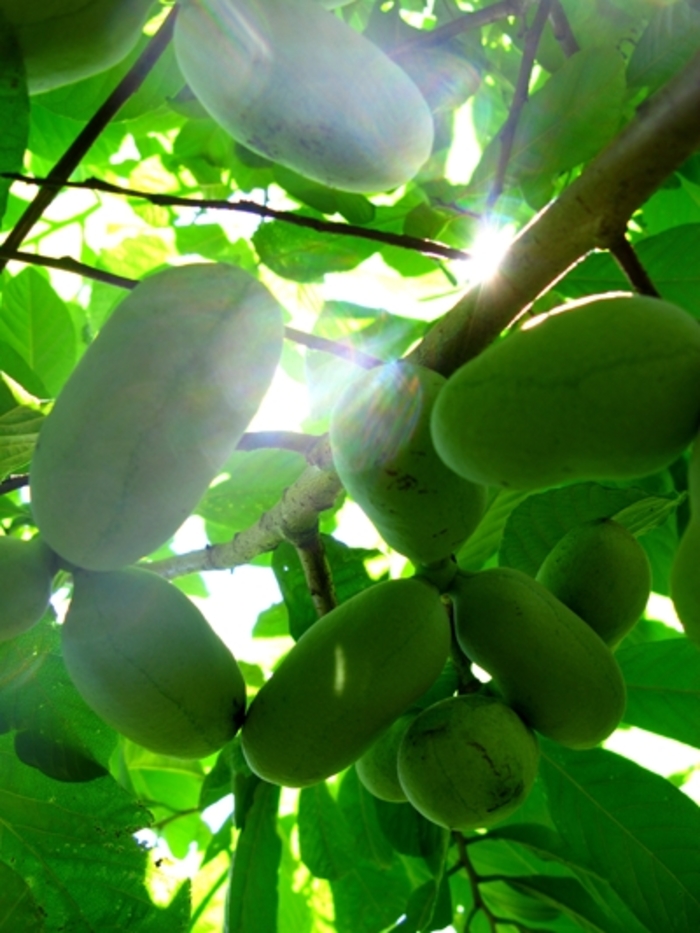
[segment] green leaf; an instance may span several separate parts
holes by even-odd
[[[251,634],[255,638],[268,638],[281,637],[289,635],[289,614],[286,605],[282,602],[273,605],[259,614]]]
[[[397,861],[389,869],[381,869],[375,863],[357,860],[341,879],[331,882],[335,911],[335,921],[337,933],[377,933],[396,921],[404,912],[411,888],[407,873],[401,862]]]
[[[665,5],[654,11],[643,33],[636,43],[627,68],[627,82],[631,88],[645,87],[651,92],[655,91],[673,75],[680,70],[697,50],[700,39],[700,12],[689,3],[677,3],[670,5]]]
[[[375,799],[360,782],[355,768],[351,767],[342,776],[338,792],[337,802],[352,836],[353,842],[353,850],[357,851],[362,859],[372,861],[381,868],[389,868],[396,856],[391,845],[380,827],[374,803]]]
[[[252,240],[262,262],[278,275],[299,282],[319,282],[328,273],[350,271],[378,250],[379,244],[370,240],[324,232],[279,221],[271,221],[262,224],[253,236]],[[312,216],[307,213],[297,212],[298,216]]]
[[[63,780],[85,780],[85,766],[80,760],[86,758],[106,767],[117,740],[116,733],[102,722],[87,706],[75,689],[66,672],[60,649],[60,631],[54,623],[46,618],[24,634],[7,642],[0,642],[0,731],[15,730],[20,733],[31,733],[42,738],[45,745],[49,743],[54,747],[47,759],[46,752],[35,751],[39,756],[32,764]],[[73,773],[67,771],[73,762],[77,770]]]
[[[0,933],[39,933],[46,929],[43,916],[30,887],[20,875],[6,864],[0,862],[0,929]]]
[[[230,478],[218,482],[206,493],[195,511],[206,520],[208,535],[213,542],[228,541],[236,532],[247,528],[278,501],[285,488],[293,483],[306,467],[306,460],[302,455],[291,451],[278,449],[263,449],[244,452],[238,450],[229,459],[224,469]]]
[[[625,92],[624,61],[618,50],[612,46],[585,49],[570,57],[543,86],[529,98],[522,109],[514,140],[508,174],[517,184],[527,179],[545,180],[590,159],[608,142],[619,128]],[[472,187],[488,185],[493,179],[501,144],[499,135],[486,149],[472,180]]]
[[[551,742],[543,742],[541,773],[546,785],[552,817],[571,857],[605,878],[639,920],[652,931],[663,930],[667,933],[694,933],[700,926],[700,849],[697,844],[700,827],[700,808],[664,779],[617,755],[600,749],[584,752],[570,751]]]
[[[69,930],[73,933],[93,933],[97,931],[137,930],[141,933],[175,933],[186,929],[189,913],[189,893],[185,886],[167,909],[158,908],[151,900],[144,884],[149,856],[135,840],[132,834],[150,823],[147,811],[133,801],[111,777],[105,777],[87,784],[62,784],[19,762],[13,753],[11,737],[0,738],[0,772],[3,776],[0,796],[0,860],[10,864],[21,877],[31,881],[32,892],[50,931]]]
[[[24,65],[21,53],[12,31],[6,24],[4,18],[0,18],[0,125],[2,129],[0,136],[0,173],[22,172],[23,155],[27,145],[29,133],[29,102]],[[0,222],[5,214],[11,181],[0,177]]]
[[[289,613],[289,631],[296,640],[317,621],[318,616],[295,548],[287,542],[282,542],[273,553],[272,567]],[[365,569],[365,560],[376,555],[375,551],[351,548],[329,536],[321,535],[323,544],[339,604],[375,583]]]
[[[499,490],[491,501],[485,514],[475,531],[456,554],[456,560],[460,569],[467,572],[479,570],[499,549],[508,518],[518,505],[528,498],[528,493],[508,490]]]
[[[576,879],[539,876],[508,878],[508,884],[517,891],[536,899],[541,903],[562,912],[589,933],[628,933],[617,920],[601,908],[594,899]]]
[[[623,722],[700,748],[700,648],[683,637],[666,640],[620,648],[616,655],[627,684],[627,704]]]
[[[379,823],[384,833],[395,849],[402,854],[424,859],[433,874],[438,877],[442,871],[449,834],[447,830],[424,817],[408,803],[390,803],[375,798],[375,806]]]
[[[336,880],[344,876],[353,864],[353,846],[351,833],[341,810],[331,795],[325,782],[321,782],[302,789],[299,796],[297,820],[301,858],[315,877],[331,880]]]
[[[13,408],[0,416],[0,477],[6,476],[28,466],[31,458],[44,417],[39,411],[23,406]]]
[[[0,339],[14,349],[35,373],[53,396],[57,395],[76,362],[77,343],[74,326],[69,311],[43,275],[35,269],[27,268],[7,283],[3,291],[0,325]]]
[[[255,791],[253,803],[247,814],[244,826],[239,835],[232,861],[225,922],[225,933],[277,933],[278,889],[278,873],[282,850],[282,841],[276,829],[280,787],[260,781]]]
[[[544,558],[567,531],[581,524],[601,518],[614,517],[631,507],[635,507],[625,525],[634,533],[644,532],[666,520],[670,510],[680,501],[680,496],[672,494],[661,497],[650,497],[644,490],[633,487],[620,488],[592,483],[580,483],[530,495],[514,509],[507,520],[499,553],[500,566],[509,566],[535,576]]]

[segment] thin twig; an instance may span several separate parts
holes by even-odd
[[[50,178],[36,178],[16,173],[0,173],[0,177],[46,188],[71,188],[102,192],[138,198],[159,206],[177,206],[191,208],[239,212],[251,214],[267,219],[272,219],[295,226],[335,235],[353,237],[395,246],[427,255],[456,260],[470,259],[470,253],[428,239],[390,232],[347,223],[325,220],[276,209],[247,200],[230,201],[219,199],[193,198],[167,194],[153,193],[118,185],[95,178],[90,178],[81,182],[54,181]]]
[[[250,451],[264,449],[282,449],[300,453],[306,457],[319,441],[319,436],[310,435],[291,431],[279,431],[245,432],[237,446],[237,450],[244,451]]]
[[[299,557],[305,578],[307,587],[319,618],[326,614],[336,607],[338,602],[330,566],[317,521],[315,526],[302,534],[295,534],[286,537],[294,546]]]
[[[5,257],[8,261],[13,260],[25,263],[58,269],[129,290],[134,289],[138,283],[138,280],[112,274],[67,257],[57,258],[17,251],[12,253],[0,248],[0,258]],[[370,369],[384,364],[383,360],[372,356],[352,346],[317,335],[307,333],[285,325],[285,338],[306,347],[337,356],[363,368]]]
[[[29,484],[29,478],[28,474],[11,476],[0,482],[0,496],[4,495],[21,488],[27,487]]]
[[[34,199],[27,207],[3,243],[4,251],[11,253],[15,252],[56,196],[60,188],[75,170],[104,129],[122,107],[139,89],[170,42],[177,13],[177,7],[173,7],[158,31],[133,66],[82,130],[50,172],[46,181],[52,183],[42,187]],[[0,272],[4,269],[8,259],[0,258]]]
[[[611,239],[609,246],[609,251],[634,289],[640,294],[660,298],[660,294],[643,265],[633,246],[623,233],[619,237]]]
[[[552,0],[540,0],[534,20],[526,34],[522,58],[513,98],[507,119],[500,132],[500,143],[499,154],[495,177],[487,199],[487,208],[492,208],[500,196],[504,187],[507,168],[510,160],[521,113],[528,99],[530,81],[537,51],[541,37],[552,7]]]
[[[550,20],[554,36],[566,56],[570,57],[579,51],[580,47],[572,31],[567,15],[561,4],[560,0],[553,0],[552,7],[550,13]]]
[[[533,0],[503,0],[482,9],[467,13],[452,21],[430,31],[417,31],[417,36],[388,51],[391,56],[402,54],[416,47],[427,48],[438,46],[446,43],[455,37],[469,31],[473,31],[512,16],[520,16]]]

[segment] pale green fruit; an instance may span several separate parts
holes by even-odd
[[[371,520],[388,545],[415,563],[431,564],[451,556],[473,531],[486,510],[486,491],[484,487],[467,481],[446,467],[435,451],[430,436],[430,416],[433,405],[446,381],[443,376],[421,366],[401,363],[386,365],[364,372],[351,382],[332,412],[330,437],[335,467],[346,489]]]
[[[316,622],[297,642],[253,700],[241,733],[242,749],[251,769],[264,780],[292,787],[306,786],[325,779],[354,763],[393,721],[407,710],[440,676],[450,649],[450,628],[446,610],[436,590],[415,578],[380,582],[347,600]]]
[[[407,798],[399,781],[398,772],[398,749],[405,732],[416,717],[417,713],[409,713],[398,718],[370,747],[354,764],[361,783],[377,798],[390,802],[405,802]]]
[[[447,699],[421,712],[405,732],[399,748],[398,761],[399,779],[409,801],[421,814],[435,823],[453,830],[468,831],[494,825],[512,814],[524,802],[534,783],[539,763],[539,745],[535,735],[511,708],[498,699],[479,695],[466,695]]]
[[[508,704],[533,728],[545,736],[571,748],[591,748],[614,732],[623,715],[626,698],[625,684],[619,667],[611,651],[594,630],[534,579],[519,571],[508,568],[493,568],[468,576],[458,575],[450,591],[454,609],[455,631],[459,645],[471,660],[489,673]]]
[[[433,141],[433,121],[427,104],[410,77],[374,44],[314,0],[185,0],[176,21],[174,43],[179,65],[191,89],[214,119],[234,138],[252,150],[330,187],[363,193],[389,190],[410,181],[430,155]]]
[[[32,505],[38,528],[52,549],[70,563],[89,570],[112,571],[132,563],[161,546],[189,516],[238,443],[268,389],[281,354],[284,331],[282,309],[268,290],[249,273],[228,264],[197,263],[163,270],[146,278],[118,305],[69,378],[41,429],[30,470]]]
[[[39,93],[74,82],[106,70],[125,58],[137,43],[149,13],[154,7],[153,0],[0,0],[0,13],[12,27],[24,59],[30,93]]]
[[[545,559],[535,578],[570,609],[591,626],[608,645],[615,647],[632,628],[644,611],[651,589],[651,568],[645,551],[634,535],[616,521],[605,519],[574,527],[562,537]]]
[[[614,295],[574,302],[533,320],[526,327],[503,338],[455,372],[447,382],[433,408],[432,435],[437,452],[451,469],[474,482],[524,489],[536,489],[573,481],[635,478],[658,471],[680,455],[695,435],[700,421],[700,326],[697,320],[677,306],[653,297]]]
[[[55,555],[38,536],[28,541],[3,535],[0,539],[0,642],[16,637],[30,628],[40,620],[48,608],[55,565]]]
[[[133,741],[155,752],[185,758],[205,757],[217,751],[237,733],[243,719],[246,700],[245,684],[235,659],[194,604],[170,582],[147,570],[133,568],[109,573],[75,572],[74,592],[62,631],[63,656],[70,678],[88,705],[108,724]]]

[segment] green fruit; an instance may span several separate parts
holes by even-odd
[[[670,593],[677,614],[688,637],[700,644],[700,443],[696,440],[693,448],[688,471],[688,482],[690,509],[690,520],[684,532],[674,558],[670,578]]]
[[[575,480],[627,479],[655,472],[676,459],[694,437],[700,418],[700,326],[696,320],[677,306],[651,297],[615,295],[575,302],[540,317],[494,345],[455,372],[444,387],[433,409],[432,432],[436,450],[448,466],[471,481],[532,490]]]
[[[446,611],[435,589],[415,579],[383,581],[356,595],[329,612],[302,636],[252,701],[241,735],[243,751],[251,769],[264,780],[292,787],[303,787],[325,779],[354,763],[392,722],[432,685],[443,669],[450,647],[450,629]]]
[[[405,732],[399,748],[398,771],[401,784],[410,803],[427,819],[453,830],[468,831],[494,825],[510,815],[524,802],[534,783],[539,763],[539,745],[536,737],[515,712],[498,699],[479,695],[466,695],[446,699],[422,712]]]
[[[355,768],[361,782],[369,792],[379,799],[391,802],[405,802],[407,798],[398,778],[398,749],[405,732],[416,717],[416,713],[407,713],[396,720],[367,750],[355,763]]]
[[[433,139],[433,121],[426,102],[411,79],[376,46],[314,0],[185,0],[176,21],[174,43],[179,65],[191,89],[211,115],[234,138],[252,150],[321,183],[343,190],[362,192],[384,191],[409,182],[430,155]]]
[[[39,93],[74,82],[106,70],[121,61],[136,45],[154,0],[0,0],[0,13],[12,27],[23,55],[30,93]]]
[[[40,620],[48,608],[54,571],[54,554],[38,536],[28,541],[3,535],[0,539],[0,641],[14,638],[30,628]]]
[[[616,646],[633,627],[644,610],[651,590],[651,568],[645,551],[633,534],[615,520],[603,519],[572,528],[556,545],[548,555],[538,571],[536,579],[570,609],[591,626],[608,645]]]
[[[152,572],[136,568],[109,573],[75,572],[73,597],[62,630],[63,655],[68,673],[87,704],[108,724],[133,741],[154,752],[185,758],[205,757],[217,751],[237,733],[244,715],[246,697],[245,684],[235,659],[191,601],[172,584]]]
[[[456,638],[461,648],[470,659],[490,674],[508,704],[533,728],[545,736],[571,748],[590,748],[602,741],[616,729],[624,712],[626,696],[625,684],[619,667],[611,651],[591,628],[539,583],[522,572],[508,568],[493,568],[468,576],[458,575],[449,594],[453,601]]]
[[[486,506],[486,488],[465,480],[446,467],[435,452],[430,435],[430,415],[434,402],[445,383],[444,377],[421,366],[405,364],[389,364],[363,373],[350,384],[333,411],[330,432],[334,464],[346,489],[372,521],[387,544],[416,563],[430,564],[448,557],[470,536],[482,517]]]
[[[195,264],[162,271],[146,279],[120,304],[74,370],[41,429],[30,472],[33,512],[41,533],[60,556],[79,567],[101,571],[115,570],[131,563],[163,544],[190,514],[235,447],[267,391],[281,353],[283,335],[282,310],[267,289],[245,271],[225,264]]]

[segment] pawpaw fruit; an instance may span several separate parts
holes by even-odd
[[[49,545],[63,558],[78,567],[98,571],[116,570],[139,559],[164,543],[188,516],[235,447],[265,395],[282,352],[283,328],[281,307],[263,285],[243,270],[224,264],[194,264],[158,272],[141,282],[112,314],[67,381],[41,429],[29,474],[35,522]]]
[[[391,802],[405,802],[407,798],[398,778],[398,749],[404,734],[418,713],[409,712],[401,716],[391,724],[355,763],[355,767],[359,780],[370,793],[379,799]]]
[[[52,581],[55,570],[55,556],[39,536],[27,541],[4,535],[0,540],[0,641],[9,640],[29,629],[41,619],[49,605]]]
[[[692,640],[700,644],[700,444],[697,439],[694,443],[688,468],[688,486],[690,510],[690,519],[683,533],[673,561],[670,577],[670,593],[676,612],[686,634]]]
[[[700,325],[691,315],[671,303],[651,297],[616,294],[577,301],[538,317],[520,330],[510,334],[461,367],[449,378],[433,408],[432,435],[436,450],[451,469],[474,482],[523,489],[535,489],[578,480],[626,479],[646,475],[665,467],[682,453],[697,431],[700,420]]]
[[[539,744],[535,735],[513,710],[497,698],[474,694],[448,698],[420,713],[403,734],[398,753],[399,780],[409,802],[426,818],[451,830],[468,831],[494,825],[512,814],[527,798],[536,777],[539,763]]]
[[[433,139],[433,121],[427,103],[407,74],[372,43],[314,0],[210,0],[206,3],[185,0],[175,26],[174,44],[178,63],[192,91],[215,120],[238,141],[255,152],[333,188],[364,193],[384,191],[409,182],[430,155]]]
[[[106,70],[121,61],[136,45],[153,4],[153,0],[0,0],[0,14],[12,27],[24,59],[30,94],[39,93],[80,80]]]
[[[635,536],[619,523],[611,519],[603,519],[576,526],[564,535],[549,553],[537,572],[536,579],[563,603],[594,629],[609,646],[615,647],[633,627],[643,613],[651,591],[651,567],[645,551]]]
[[[470,660],[489,673],[506,702],[534,729],[543,735],[571,748],[591,748],[615,731],[625,711],[626,691],[621,671],[611,651],[593,629],[534,579],[514,569],[499,566],[470,575],[458,574],[450,591],[454,612],[455,633],[459,645]]]
[[[450,628],[446,612],[436,589],[414,578],[379,582],[336,607],[305,632],[252,701],[241,734],[242,749],[252,771],[265,780],[290,787],[303,787],[325,779],[353,764],[391,723],[431,686],[443,670],[450,648]]]
[[[430,416],[433,405],[446,380],[439,374],[417,365],[399,363],[386,365],[364,372],[350,384],[332,411],[330,438],[334,465],[346,489],[371,520],[388,545],[415,563],[431,564],[450,556],[471,534],[483,516],[486,506],[486,488],[469,482],[446,467],[435,451],[430,434]]]
[[[104,574],[78,570],[74,575],[74,591],[62,630],[62,649],[67,671],[79,693],[96,714],[117,731],[153,752],[185,758],[205,757],[217,751],[237,733],[244,715],[246,699],[245,683],[233,655],[208,624],[201,612],[177,587],[149,570],[129,568]]]

